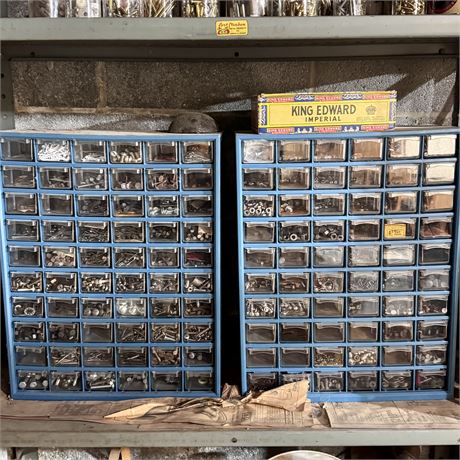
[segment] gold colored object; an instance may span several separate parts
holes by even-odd
[[[426,14],[426,0],[395,0],[393,7],[393,15],[422,15]]]
[[[187,17],[192,17],[196,18],[203,17],[217,17],[219,12],[219,5],[218,0],[183,0],[182,5],[182,16]]]
[[[320,0],[280,0],[279,11],[279,16],[318,16],[319,14]]]
[[[144,0],[144,17],[173,17],[173,11],[177,4],[176,0]]]

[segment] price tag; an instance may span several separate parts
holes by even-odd
[[[244,36],[248,35],[248,24],[247,20],[229,20],[227,21],[216,21],[216,34],[218,37],[237,36]]]
[[[406,225],[404,224],[386,224],[384,228],[384,237],[387,239],[405,238],[406,236]]]

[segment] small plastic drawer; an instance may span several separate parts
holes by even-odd
[[[384,346],[383,349],[382,360],[384,366],[407,366],[413,364],[413,346],[406,346],[394,347]]]
[[[144,186],[143,175],[143,169],[115,169],[111,171],[111,184],[112,190],[121,191],[128,190],[126,191],[135,190],[143,190]]]
[[[451,244],[441,244],[424,244],[419,246],[420,250],[419,257],[419,263],[424,265],[433,264],[449,264],[450,260],[451,248]]]
[[[177,191],[179,188],[179,182],[178,169],[147,169],[147,189],[155,191]]]
[[[141,268],[145,268],[145,253],[144,248],[125,248],[115,247],[114,250],[114,266],[117,268],[130,269]]]
[[[85,366],[92,367],[114,367],[114,349],[110,347],[105,348],[91,347],[83,347],[83,361]]]
[[[103,318],[112,318],[112,298],[82,298],[81,301],[82,313],[82,317],[87,318],[92,318],[96,319]]]
[[[7,219],[6,222],[7,239],[13,241],[38,241],[39,237],[39,231],[38,222],[35,220],[31,220],[27,221]]]
[[[178,222],[173,222],[171,223],[149,223],[149,238],[151,242],[178,242],[179,231]],[[191,225],[197,225],[196,223]]]
[[[344,367],[344,347],[338,347],[336,348],[314,348],[314,367]]]
[[[146,324],[142,323],[117,323],[116,328],[117,342],[122,343],[133,343],[146,342],[147,336]]]
[[[449,295],[440,295],[438,296],[420,296],[418,299],[418,314],[422,316],[427,315],[446,315],[449,309]]]
[[[159,372],[155,371],[152,374],[152,391],[166,391],[177,392],[182,390],[182,373],[179,371]]]
[[[349,188],[380,188],[382,184],[382,166],[370,166],[351,166],[349,169]]]
[[[310,374],[304,373],[295,373],[283,372],[279,374],[280,380],[280,385],[283,385],[300,381],[307,380],[310,382]]]
[[[36,246],[8,246],[9,258],[9,265],[13,267],[40,267],[40,247]]]
[[[284,347],[280,349],[280,367],[309,367],[311,358],[310,357],[310,348],[284,348]]]
[[[348,324],[348,342],[375,342],[378,340],[379,332],[379,322],[352,322]]]
[[[5,193],[5,210],[6,214],[21,215],[37,215],[37,198],[35,194],[15,193]]]
[[[275,289],[276,275],[272,273],[273,274],[245,274],[245,293],[274,293]]]
[[[383,258],[384,266],[397,266],[414,265],[416,256],[416,245],[385,245],[383,249]]]
[[[109,142],[110,159],[111,163],[119,164],[122,163],[127,164],[138,163],[142,163],[142,147],[140,142]]]
[[[345,211],[345,194],[314,194],[314,202],[313,213],[315,216],[326,215],[344,215]]]
[[[213,228],[211,222],[185,222],[183,225],[183,241],[190,243],[205,243],[212,242],[213,238]],[[163,224],[174,226],[170,231],[172,235],[167,234],[167,238],[174,237],[174,231],[176,223],[170,224]],[[176,238],[178,234],[178,229],[177,229],[175,234]],[[157,240],[161,242],[167,240]]]
[[[414,297],[410,296],[391,296],[383,298],[383,314],[386,316],[414,316],[415,306]]]
[[[76,258],[75,247],[66,247],[44,246],[44,252],[45,266],[55,268],[53,267],[72,268],[76,266]]]
[[[212,347],[185,347],[184,354],[184,362],[185,366],[212,366],[214,361],[214,356]]]
[[[314,323],[314,340],[317,342],[343,342],[345,338],[345,328],[344,323]]]
[[[183,293],[213,293],[213,277],[212,273],[183,273]]]
[[[416,370],[416,389],[419,390],[443,389],[446,387],[447,379],[447,370]]]
[[[418,185],[419,177],[419,164],[405,164],[391,164],[387,165],[386,172],[386,183],[387,187],[413,187]]]
[[[315,372],[315,382],[316,390],[320,392],[339,392],[344,391],[345,387],[344,382],[344,372]]]
[[[438,290],[448,290],[450,285],[449,279],[450,277],[450,270],[419,270],[419,290],[423,291]]]
[[[108,222],[78,222],[78,242],[109,242],[109,226]]]
[[[455,174],[456,162],[445,162],[441,163],[425,163],[424,168],[423,185],[446,185],[453,184],[455,180]]]
[[[176,367],[181,365],[181,347],[151,347],[152,363],[153,366],[169,366]]]
[[[107,169],[97,168],[90,169],[84,168],[77,168],[74,170],[75,184],[76,189],[81,190],[107,190],[108,186],[107,185]]]
[[[45,347],[37,347],[15,346],[15,358],[17,366],[47,366],[47,355]]]
[[[43,240],[47,242],[75,242],[75,229],[73,221],[43,221]]]
[[[279,286],[279,293],[305,293],[309,292],[309,273],[279,273],[279,278],[278,282]]]
[[[275,240],[275,222],[260,223],[244,222],[244,236],[245,242],[260,242],[273,243]]]
[[[314,170],[314,189],[333,189],[344,188],[346,180],[346,167],[315,167]]]
[[[305,322],[306,323],[279,323],[279,340],[281,343],[292,342],[310,342],[310,324]]]
[[[75,162],[82,163],[106,163],[107,159],[106,158],[105,147],[104,142],[100,141],[82,141],[74,140],[74,154]]]
[[[297,168],[278,168],[278,189],[283,190],[302,190],[310,188],[310,168],[304,168],[299,167]]]
[[[243,180],[243,190],[273,190],[274,184],[274,168],[243,168]]]
[[[276,304],[276,299],[246,299],[245,304],[246,318],[274,318],[275,314]]]
[[[279,301],[279,316],[283,318],[288,318],[292,317],[296,318],[303,317],[309,317],[310,313],[310,298],[281,298]],[[272,302],[275,302],[274,298]]]
[[[150,293],[179,293],[179,273],[150,273]]]
[[[431,365],[442,365],[446,364],[447,360],[447,345],[435,345],[429,346],[421,345],[416,347],[416,361],[417,365],[424,365],[422,366]]]
[[[183,248],[183,267],[207,268],[211,268],[213,265],[213,250],[210,248]]]
[[[110,248],[83,248],[79,247],[79,266],[84,268],[91,267],[89,268],[100,267],[109,268],[111,265]]]
[[[84,373],[85,377],[85,387],[86,391],[113,391],[116,385],[115,372],[98,372],[90,371]]]
[[[270,390],[278,385],[278,378],[277,373],[273,372],[269,372],[265,373],[247,373],[247,382],[249,391],[259,392],[264,391]]]
[[[113,212],[114,217],[144,217],[144,201],[142,196],[136,195],[132,195],[130,196],[112,196]]]
[[[383,322],[383,341],[413,341],[413,321],[395,321],[393,322]]]
[[[81,352],[79,347],[50,347],[50,355],[51,365],[55,367],[76,367],[80,366],[81,360]]]
[[[278,142],[278,146],[279,156],[278,160],[281,164],[283,162],[287,163],[302,162],[306,162],[310,160],[310,140],[301,140],[291,141],[283,140]]]
[[[315,220],[313,230],[313,237],[314,241],[323,242],[335,242],[344,240],[345,231],[344,222],[342,221],[324,221],[320,222],[316,221]]]
[[[213,154],[214,146],[213,142],[207,141],[190,141],[182,143],[182,163],[193,163],[197,164],[204,163],[213,163]]]
[[[303,248],[279,248],[278,253],[278,263],[280,267],[291,268],[303,268],[308,267],[309,263],[309,249],[305,247]]]
[[[112,281],[110,273],[81,273],[80,286],[81,292],[86,293],[112,293]]]
[[[344,288],[344,272],[315,272],[313,275],[313,289],[315,293],[339,293],[343,292]]]
[[[424,154],[425,158],[440,157],[448,157],[455,156],[456,152],[457,134],[442,134],[440,135],[431,135],[425,136]]]
[[[348,317],[373,317],[379,315],[379,297],[349,297],[348,302]]]
[[[431,217],[429,218],[422,218],[420,224],[420,239],[427,239],[452,238],[452,217]]]
[[[71,168],[59,168],[40,168],[40,173],[39,171],[41,188],[44,189],[69,189],[72,187],[71,172]],[[79,184],[77,181],[76,186],[78,189]]]
[[[245,268],[275,268],[275,249],[271,248],[265,249],[254,249],[246,248],[244,251]]]
[[[420,158],[420,148],[421,144],[420,137],[416,136],[410,137],[392,137],[388,138],[387,150],[388,154],[388,159],[404,159],[402,160]]]
[[[262,140],[246,140],[242,142],[243,149],[242,150],[242,163],[273,163],[275,158],[275,147],[274,142],[270,141]]]
[[[180,342],[181,338],[181,332],[179,323],[157,323],[151,325],[152,329],[151,340],[154,342]]]
[[[155,195],[148,198],[149,199],[148,210],[149,216],[156,217],[179,217],[179,204],[177,196],[159,196]],[[152,238],[152,226],[150,234]]]
[[[148,377],[147,372],[118,372],[118,387],[120,391],[148,391]]]
[[[276,343],[276,324],[270,324],[264,323],[262,324],[246,324],[246,343]]]
[[[115,273],[115,293],[136,293],[141,294],[146,292],[146,280],[145,273],[128,274],[124,273]]]
[[[147,161],[153,163],[178,163],[178,146],[176,142],[146,142],[147,157]]]
[[[348,281],[348,292],[377,292],[379,289],[379,272],[375,271],[363,271],[361,272],[349,272]]]
[[[348,374],[348,391],[376,391],[378,388],[378,375],[377,371],[370,371],[362,372],[350,371]]]
[[[65,140],[54,140],[51,139],[47,140],[36,140],[37,150],[37,160],[41,162],[69,162],[71,158],[69,142]]]
[[[59,372],[51,372],[51,380],[50,391],[82,391],[82,381],[80,372]]]
[[[147,347],[131,348],[123,348],[119,347],[117,350],[117,362],[119,367],[147,367]]]
[[[424,191],[423,193],[422,208],[423,212],[445,212],[452,211],[454,204],[454,190],[439,190],[437,191]]]
[[[6,161],[33,161],[34,154],[33,151],[33,145],[30,139],[7,139],[1,138],[0,141],[2,155],[2,159]]]
[[[142,318],[146,317],[147,313],[146,298],[115,298],[115,306],[116,312],[118,317],[135,318]]]
[[[105,217],[109,216],[108,200],[107,196],[103,196],[77,195],[77,215],[81,217]],[[120,197],[114,197],[118,199]]]
[[[151,315],[154,317],[167,317],[165,318],[174,317],[180,317],[180,298],[161,298],[154,298],[150,300],[151,304]]]
[[[76,273],[51,273],[47,272],[45,275],[45,286],[46,292],[51,293],[75,293],[77,288],[77,278]]]
[[[418,321],[418,339],[423,341],[428,340],[443,340],[447,339],[448,335],[448,320],[433,321],[429,320]]]
[[[344,254],[345,248],[342,246],[337,247],[331,246],[324,246],[320,247],[314,247],[314,260],[313,265],[316,267],[343,267],[344,263]]]
[[[248,348],[246,352],[246,364],[248,368],[262,367],[265,368],[271,368],[276,366],[276,349],[272,348]]]
[[[210,195],[204,195],[202,196],[195,195],[191,196],[187,196],[183,197],[183,213],[184,217],[210,217],[214,215],[214,210],[213,197]]]
[[[243,197],[243,213],[244,217],[270,217],[274,216],[274,196],[261,196],[247,195]]]
[[[46,371],[17,371],[18,390],[47,390],[49,386],[49,373]]]
[[[188,391],[212,391],[214,387],[214,376],[213,371],[185,371],[185,389]]]
[[[381,386],[383,391],[406,390],[411,390],[413,385],[412,384],[412,371],[382,371],[382,379]]]
[[[42,214],[44,215],[73,216],[73,199],[72,195],[60,195],[42,194],[41,197]]]
[[[321,139],[314,141],[314,158],[316,162],[336,162],[345,161],[346,157],[346,140]]]
[[[43,298],[39,297],[40,298],[26,297],[27,298],[19,297],[12,297],[11,301],[12,307],[12,312],[13,316],[36,317],[42,317],[44,312],[43,305]]]
[[[405,213],[413,213],[417,212],[417,192],[387,192],[385,195],[385,212],[389,214]]]
[[[364,214],[380,214],[381,210],[381,193],[372,193],[351,193],[349,196],[349,213],[353,215]]]
[[[375,138],[376,139],[370,139],[367,138],[363,139],[352,139],[352,148],[351,159],[355,161],[369,161],[376,160],[374,161],[382,160],[383,156],[383,150],[384,140]]]
[[[43,292],[42,273],[38,272],[34,273],[22,273],[10,272],[10,286],[12,291],[21,292]]]
[[[205,298],[183,298],[183,313],[184,317],[208,317],[213,316],[214,306],[213,299]]]
[[[3,186],[6,188],[35,188],[36,184],[35,179],[35,168],[31,166],[3,166]]]
[[[348,347],[348,366],[377,366],[378,360],[378,347]]]
[[[214,329],[212,323],[199,324],[195,323],[185,323],[183,327],[183,338],[185,342],[209,342],[213,340],[214,334]]]
[[[287,217],[308,216],[310,213],[310,195],[295,196],[297,195],[279,195],[279,216],[283,217]],[[266,214],[270,216],[273,214]]]
[[[416,219],[410,219],[385,219],[384,224],[384,240],[403,240],[414,239],[416,235]]]
[[[369,241],[378,240],[380,237],[380,220],[351,220],[349,223],[349,241]]]
[[[144,222],[113,222],[113,238],[114,242],[119,243],[133,243],[135,242],[142,243],[145,241]]]
[[[186,169],[182,170],[182,190],[211,190],[213,187],[213,174],[212,169],[208,168],[196,168],[192,169]]]
[[[48,314],[49,317],[76,318],[79,316],[79,306],[77,298],[47,298]]]
[[[314,298],[314,305],[313,316],[316,318],[339,317],[343,317],[344,313],[344,298]]]
[[[80,337],[79,328],[79,323],[48,323],[48,341],[53,342],[61,342],[65,343],[70,342],[78,342]]]
[[[380,246],[375,245],[371,245],[367,246],[359,245],[361,246],[350,246],[348,253],[348,265],[351,267],[357,267],[378,266],[380,263]]]
[[[288,243],[305,242],[310,240],[310,229],[309,222],[279,222],[279,242],[284,243]],[[268,225],[270,224],[259,224],[257,225]]]

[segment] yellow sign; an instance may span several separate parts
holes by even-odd
[[[247,20],[230,20],[226,21],[216,21],[216,34],[218,37],[235,36],[244,36],[248,35],[248,24]]]
[[[386,239],[390,239],[405,238],[406,236],[406,225],[404,224],[386,224],[384,228],[384,236]]]

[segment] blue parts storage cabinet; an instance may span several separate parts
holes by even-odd
[[[217,396],[220,391],[220,275],[219,178],[220,136],[91,132],[85,133],[40,133],[8,131],[1,133],[1,206],[2,275],[12,397],[19,399],[115,399],[154,396]]]
[[[307,376],[310,380],[310,399],[340,401],[445,398],[452,394],[455,363],[455,340],[458,304],[458,168],[458,129],[398,130],[379,133],[345,133],[330,135],[237,135],[237,162],[239,269],[242,381],[243,393],[250,389],[263,390]]]

